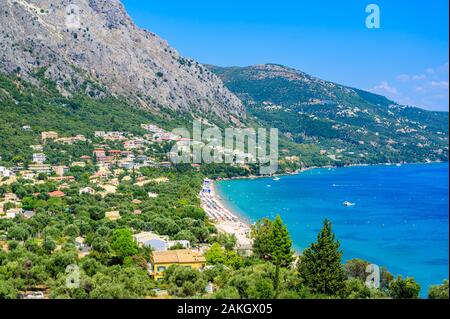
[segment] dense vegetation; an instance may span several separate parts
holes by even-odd
[[[176,114],[167,109],[164,113],[156,114],[131,106],[125,101],[117,98],[107,97],[100,99],[91,97],[81,93],[66,97],[62,96],[53,83],[45,79],[41,73],[37,73],[36,77],[40,84],[39,88],[17,77],[0,74],[0,155],[4,162],[12,162],[14,158],[19,159],[30,159],[32,152],[30,145],[40,144],[40,133],[44,131],[56,131],[62,136],[73,136],[80,134],[92,139],[95,131],[121,131],[142,135],[146,132],[139,126],[143,123],[153,123],[159,125],[163,125],[168,129],[179,127],[189,126],[189,117]],[[31,130],[22,129],[23,126],[30,126]]]
[[[249,112],[265,126],[276,127],[291,141],[299,145],[312,145],[317,147],[314,157],[303,149],[291,148],[291,155],[298,155],[306,165],[326,164],[339,165],[367,163],[365,164],[396,162],[448,161],[448,112],[432,112],[413,107],[402,106],[382,96],[324,81],[301,72],[277,65],[267,65],[242,68],[237,67],[225,68],[210,66],[213,71],[220,76],[228,88],[240,97],[247,106]],[[324,151],[322,157],[316,155],[320,150]]]
[[[10,184],[0,184],[0,196],[9,193],[17,194],[23,209],[36,213],[30,218],[0,219],[0,298],[17,298],[22,291],[46,291],[51,298],[139,298],[152,297],[162,288],[172,297],[194,298],[417,298],[420,288],[412,278],[394,278],[386,269],[382,270],[381,286],[377,289],[368,288],[365,283],[367,261],[353,260],[342,266],[342,254],[329,222],[325,223],[316,241],[296,260],[288,233],[280,218],[262,220],[253,227],[254,251],[251,256],[242,256],[234,250],[237,238],[219,233],[207,218],[198,197],[204,178],[228,178],[258,174],[257,165],[237,166],[209,164],[196,169],[187,164],[165,169],[145,168],[118,174],[119,185],[115,194],[80,194],[80,189],[90,185],[97,193],[101,189],[90,181],[90,176],[98,169],[93,163],[84,167],[72,166],[67,174],[76,178],[62,189],[66,195],[61,198],[50,197],[48,193],[62,188],[64,182],[55,182],[40,174],[38,184],[21,178]],[[95,130],[116,130],[143,135],[140,124],[151,122],[168,129],[179,126],[189,126],[190,115],[182,117],[165,110],[163,114],[153,114],[134,107],[117,98],[94,98],[81,93],[63,97],[54,85],[37,72],[38,87],[13,76],[0,75],[0,164],[29,163],[32,151],[30,145],[39,144],[40,131],[54,130],[65,136],[82,134],[98,143],[93,134]],[[431,113],[426,113],[428,129],[420,132],[431,143],[426,147],[413,148],[411,142],[417,143],[417,137],[412,136],[401,140],[406,146],[396,150],[358,143],[357,128],[364,127],[380,146],[389,137],[387,129],[378,128],[379,135],[375,135],[370,122],[348,122],[344,134],[330,130],[330,120],[313,120],[305,115],[291,116],[262,109],[257,104],[250,107],[250,112],[266,125],[277,126],[288,134],[280,140],[281,155],[286,157],[301,156],[299,161],[282,158],[281,170],[294,170],[302,166],[355,163],[354,157],[347,153],[355,147],[357,152],[365,151],[368,155],[356,162],[376,162],[425,160],[425,154],[435,154],[435,147],[446,147],[448,141],[436,139],[438,133],[447,127]],[[160,283],[151,280],[147,272],[147,263],[152,253],[149,249],[138,247],[131,235],[141,231],[150,231],[176,239],[188,240],[194,245],[211,244],[209,251],[205,255],[209,266],[204,272],[175,266],[168,269],[164,281]],[[82,155],[92,154],[93,145],[89,143],[66,145],[48,142],[44,149],[48,163],[67,165]],[[161,162],[172,145],[164,143],[153,147],[145,154]],[[338,163],[319,152],[324,148],[329,149],[345,147],[347,152]],[[448,298],[448,281],[441,286],[431,287],[429,298]],[[425,118],[417,109],[402,108],[395,111],[412,120]],[[358,99],[371,107],[382,102],[360,91]],[[80,254],[76,240],[81,236],[92,250],[85,256]],[[105,213],[114,210],[120,213],[120,220],[105,219]],[[209,283],[215,288],[214,294],[205,293],[205,286]],[[138,178],[150,179],[146,185],[137,186]],[[430,159],[446,159],[446,151]],[[122,149],[122,145],[111,142],[110,148]],[[323,107],[328,117],[332,104]],[[163,176],[168,182],[155,181]],[[22,127],[31,125],[31,131]],[[150,198],[149,193],[159,195]],[[12,203],[5,208],[14,208]]]
[[[65,198],[51,198],[46,194],[60,187],[59,183],[48,181],[44,178],[41,184],[33,184],[23,178],[12,184],[0,186],[0,195],[13,191],[21,200],[24,209],[36,211],[30,220],[19,216],[12,220],[0,219],[0,242],[4,246],[0,253],[0,298],[16,298],[20,292],[33,291],[46,291],[51,298],[137,298],[152,297],[161,289],[176,298],[417,298],[420,288],[412,278],[395,278],[384,268],[381,272],[381,286],[377,289],[368,288],[365,282],[367,277],[366,268],[369,263],[361,260],[352,260],[343,266],[340,245],[332,231],[330,222],[326,220],[317,240],[298,259],[294,256],[291,239],[285,225],[279,217],[274,220],[264,219],[253,225],[254,252],[249,256],[242,255],[235,251],[236,237],[218,233],[199,206],[198,194],[205,176],[202,172],[183,166],[163,170],[146,168],[140,171],[121,174],[117,193],[104,196],[78,193],[80,189],[90,184],[85,175],[92,167],[75,168],[69,174],[75,173],[76,179],[65,192]],[[154,282],[147,273],[147,263],[152,253],[150,249],[138,247],[132,236],[133,232],[150,231],[176,239],[187,239],[195,246],[201,244],[211,244],[205,255],[209,267],[203,271],[183,267],[173,266],[168,269],[163,282]],[[79,236],[85,237],[85,241],[92,249],[88,255],[80,255],[75,242]],[[447,288],[438,286],[430,288],[430,298],[444,298],[449,286],[446,281]],[[168,182],[152,181],[142,186],[136,186],[135,181],[139,176],[151,179],[166,177]],[[114,221],[105,218],[105,211],[118,210],[122,218]],[[215,288],[211,295],[204,290],[208,282]],[[158,194],[158,198],[148,198],[147,192]]]
[[[39,185],[32,184],[24,179],[7,186],[0,186],[0,193],[13,192],[21,199],[25,209],[35,210],[36,214],[29,220],[19,216],[12,220],[0,219],[0,231],[2,232],[6,251],[0,251],[0,274],[1,280],[0,297],[16,297],[19,291],[32,290],[39,286],[50,287],[52,297],[63,298],[67,297],[80,298],[135,298],[149,296],[155,285],[147,274],[146,268],[150,250],[138,248],[132,237],[132,232],[147,231],[151,230],[159,234],[168,235],[172,238],[190,240],[193,244],[206,242],[215,229],[207,220],[203,210],[199,208],[198,195],[203,178],[199,173],[181,174],[172,169],[165,173],[158,170],[157,177],[167,177],[170,181],[166,183],[151,182],[142,187],[134,186],[135,176],[122,180],[117,193],[104,196],[97,195],[79,194],[79,189],[89,184],[80,174],[77,182],[71,184],[70,188],[65,190],[66,198],[49,198],[48,192],[55,190],[59,185],[48,181]],[[66,266],[75,265],[80,266],[82,286],[78,289],[64,289]],[[92,250],[88,257],[80,258],[74,240],[82,235]],[[122,218],[116,221],[105,219],[105,211],[118,210]],[[141,173],[150,178],[156,174],[154,170],[146,169]],[[147,192],[153,192],[159,194],[157,198],[148,199]],[[133,204],[132,199],[140,199],[140,204]],[[133,214],[137,209],[142,210],[140,215]]]

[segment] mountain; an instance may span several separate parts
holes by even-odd
[[[193,114],[203,117],[215,117],[223,121],[239,123],[246,113],[241,101],[224,86],[221,80],[196,61],[183,57],[165,41],[154,34],[138,28],[127,14],[120,0],[76,0],[72,1],[60,0],[53,1],[31,0],[1,0],[0,5],[0,72],[7,74],[15,74],[36,85],[40,83],[35,76],[37,72],[44,70],[44,77],[55,82],[58,90],[66,97],[80,90],[95,98],[103,98],[108,96],[123,97],[132,103],[157,113],[163,109]]]
[[[287,138],[296,143],[317,145],[322,155],[328,158],[329,164],[342,164],[400,162],[448,161],[448,112],[433,112],[414,107],[402,106],[380,95],[322,80],[297,70],[276,64],[267,64],[245,67],[227,67],[207,66],[220,77],[228,88],[242,99],[250,114],[265,125],[279,128]]]
[[[259,125],[279,128],[283,134],[280,147],[282,156],[295,160],[292,169],[302,165],[338,165],[362,163],[448,161],[448,113],[431,112],[416,108],[403,106],[381,96],[319,79],[297,70],[274,64],[226,68],[204,65],[182,56],[165,41],[152,33],[138,28],[127,14],[120,0],[59,0],[53,1],[31,0],[1,0],[0,5],[0,155],[8,162],[17,156],[27,158],[30,152],[29,145],[39,142],[39,131],[55,130],[63,134],[84,134],[90,137],[94,130],[120,130],[139,133],[142,122],[155,122],[167,129],[187,125],[194,118],[201,118],[219,125]],[[31,126],[32,130],[23,131],[22,126]]]

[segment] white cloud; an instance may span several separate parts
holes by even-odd
[[[425,80],[428,77],[424,74],[420,74],[422,75],[416,75],[412,76],[412,79],[415,81]]]
[[[449,70],[449,61],[445,63],[428,68],[422,72],[415,73],[406,73],[398,74],[395,78],[383,81],[367,91],[382,95],[401,104],[421,107],[426,109],[435,110],[448,110],[449,106],[449,82],[448,78]],[[396,85],[391,86],[392,82]]]
[[[397,76],[396,79],[401,82],[406,82],[410,80],[410,76],[406,74],[401,74]]]
[[[383,94],[387,94],[391,96],[396,95],[398,95],[398,91],[395,87],[391,87],[387,81],[383,81],[378,85],[368,90],[375,93]]]
[[[415,91],[419,93],[421,93],[425,92],[425,88],[422,86],[415,86],[414,88],[414,92]]]
[[[449,82],[447,81],[433,81],[429,84],[434,88],[445,89],[449,89]]]
[[[442,73],[448,73],[449,71],[449,62],[447,62],[437,68],[438,71]]]

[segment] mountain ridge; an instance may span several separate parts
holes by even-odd
[[[265,125],[279,128],[283,134],[293,142],[303,144],[316,144],[321,148],[321,152],[331,160],[329,164],[342,163],[349,164],[395,162],[422,162],[439,160],[448,161],[448,112],[429,111],[415,107],[401,105],[381,95],[327,81],[283,65],[270,63],[243,67],[224,67],[208,65],[211,70],[220,77],[227,87],[243,101],[250,115],[255,117]]]
[[[246,113],[241,101],[224,86],[221,80],[196,61],[183,57],[163,39],[148,31],[138,28],[126,12],[122,3],[118,0],[85,0],[67,1],[5,0],[0,3],[0,16],[2,28],[0,35],[0,71],[10,74],[15,73],[36,84],[33,74],[37,69],[45,67],[45,76],[56,82],[58,89],[66,95],[78,90],[82,83],[88,82],[85,92],[94,97],[102,97],[106,95],[123,96],[144,108],[156,111],[166,108],[177,111],[197,113],[201,116],[215,116],[224,121],[239,123],[239,119],[245,118]],[[79,24],[74,28],[72,24],[78,20]]]

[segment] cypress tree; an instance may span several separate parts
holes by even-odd
[[[259,258],[270,261],[271,263],[275,265],[275,274],[273,282],[275,293],[275,298],[277,298],[279,293],[280,267],[289,267],[293,260],[292,242],[289,235],[287,228],[283,223],[279,214],[274,221],[268,219],[264,219],[256,224],[253,230],[254,242],[254,253],[259,256]]]
[[[332,225],[329,220],[325,220],[324,225],[317,238],[317,242],[312,243],[310,247],[306,249],[300,258],[298,266],[300,277],[305,285],[314,293],[339,296],[342,296],[345,286],[346,276],[341,262],[342,256],[342,252],[340,249],[340,243],[335,239],[335,235],[332,231]]]
[[[272,228],[272,259],[274,264],[283,267],[289,267],[293,260],[292,241],[290,238],[287,228],[283,223],[280,216],[278,214],[273,223]]]
[[[292,242],[289,235],[287,228],[283,223],[280,216],[277,216],[274,222],[266,218],[256,223],[253,229],[252,235],[254,239],[253,248],[255,256],[256,255],[260,258],[271,262],[275,265],[279,265],[283,267],[289,267],[293,260]]]

